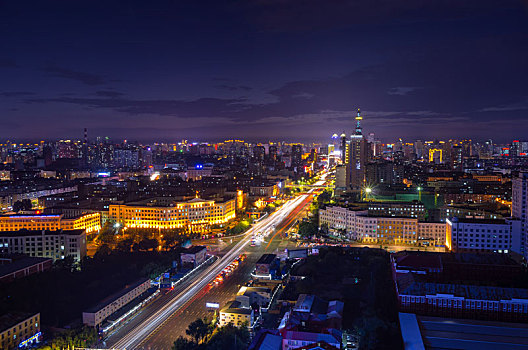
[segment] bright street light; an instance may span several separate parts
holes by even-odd
[[[365,189],[366,194],[367,193],[371,193],[372,192],[372,188],[368,187]]]

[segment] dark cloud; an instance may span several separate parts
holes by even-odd
[[[263,30],[286,32],[325,30],[336,28],[347,28],[359,25],[375,25],[391,23],[408,23],[450,19],[453,20],[485,13],[496,7],[498,2],[494,0],[468,0],[460,1],[452,0],[432,1],[412,0],[400,1],[388,0],[255,0],[245,1],[242,6],[254,23]],[[503,8],[525,9],[522,0],[500,2]]]
[[[35,95],[35,93],[34,92],[24,91],[9,91],[7,92],[0,92],[0,96],[5,97],[19,97]]]
[[[48,65],[43,70],[52,76],[65,79],[77,81],[90,86],[103,85],[109,82],[108,79],[101,75],[90,73],[72,70],[56,66]]]
[[[113,91],[99,91],[95,92],[95,94],[96,96],[113,98],[117,98],[123,96],[124,94],[119,92]]]
[[[223,84],[221,85],[216,85],[215,88],[231,91],[251,91],[252,89],[251,87],[243,85],[229,85]]]
[[[1,58],[0,59],[0,68],[14,68],[18,67],[18,66],[15,61],[9,59]]]
[[[164,116],[173,116],[183,118],[216,117],[236,117],[244,107],[245,99],[232,99],[202,98],[188,101],[182,100],[140,100],[120,98],[81,98],[59,97],[61,98],[41,99],[32,99],[25,101],[28,103],[63,103],[76,105],[98,109],[110,109],[119,112],[133,115],[148,114]]]

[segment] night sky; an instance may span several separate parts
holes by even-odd
[[[89,137],[108,136],[114,139],[176,141],[183,138],[198,141],[237,138],[248,140],[327,140],[335,132],[352,133],[355,110],[360,106],[364,116],[364,132],[373,132],[383,140],[471,138],[477,140],[492,138],[496,143],[528,138],[528,1],[465,1],[381,0],[359,1],[312,0],[166,1],[22,1],[0,1],[0,139],[21,140],[36,139],[81,138],[84,126],[89,129]]]

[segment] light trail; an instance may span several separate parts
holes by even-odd
[[[245,247],[250,241],[254,233],[276,227],[280,223],[316,189],[312,188],[308,193],[300,196],[287,202],[283,205],[275,212],[265,219],[257,223],[251,228],[246,233],[240,241],[236,243],[230,251],[197,276],[193,282],[179,293],[174,296],[169,302],[162,307],[114,344],[111,348],[124,349],[135,349],[154,332],[163,325],[166,320],[168,319],[211,281],[240,254]],[[320,179],[315,185],[322,186],[325,181]]]

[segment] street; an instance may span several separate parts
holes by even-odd
[[[313,201],[313,188],[309,192],[289,201],[268,217],[257,223],[242,236],[222,250],[227,252],[210,266],[206,268],[178,289],[162,297],[149,306],[109,338],[106,343],[106,348],[129,349],[169,349],[173,342],[179,335],[183,335],[188,324],[198,317],[204,317],[209,313],[205,308],[205,301],[219,302],[222,306],[229,300],[233,300],[239,285],[247,281],[256,261],[263,252],[273,252],[279,247],[281,234],[302,215],[304,209]],[[248,253],[248,258],[236,272],[221,285],[211,290],[207,290],[209,284],[231,261],[244,252]],[[266,239],[268,243],[263,242],[261,246],[252,247],[248,245],[254,233],[263,232],[276,227],[276,233]]]

